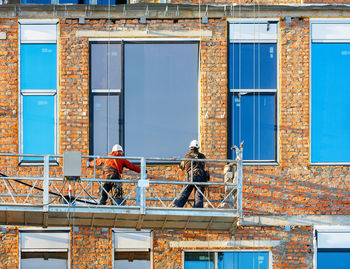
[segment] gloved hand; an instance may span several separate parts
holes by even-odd
[[[86,164],[86,167],[89,168],[91,166],[89,160]]]

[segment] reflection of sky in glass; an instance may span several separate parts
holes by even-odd
[[[51,259],[45,260],[41,258],[32,258],[28,259],[22,259],[21,262],[21,268],[24,269],[36,269],[40,268],[59,269],[63,269],[68,268],[67,264],[67,260],[57,259]]]
[[[52,40],[52,41],[56,40],[56,26],[57,25],[54,24],[50,25],[21,25],[21,41],[28,41],[32,40],[37,41],[45,41]]]

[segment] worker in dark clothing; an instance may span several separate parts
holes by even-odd
[[[178,199],[173,203],[177,207],[183,207],[187,201],[193,189],[194,189],[195,200],[194,207],[197,208],[203,208],[203,201],[204,185],[197,185],[198,189],[193,185],[187,185],[181,193]],[[205,162],[199,162],[193,161],[193,167],[192,165],[193,171],[193,182],[206,182],[205,173]],[[199,152],[199,144],[197,140],[192,140],[189,146],[190,152],[183,156],[184,159],[206,159],[205,155]],[[186,178],[191,181],[191,161],[182,161],[180,164],[180,168],[186,171]]]
[[[104,171],[103,178],[106,179],[111,179],[116,180],[121,179],[121,175],[124,167],[126,167],[138,173],[141,173],[141,168],[125,159],[97,159],[94,161],[88,162],[87,166],[90,167],[103,165],[103,173]],[[115,197],[113,197],[117,204],[121,205],[123,198],[123,192],[121,183],[113,182],[106,182],[103,186],[101,193],[101,197],[100,204],[105,205],[108,198],[108,193],[112,188],[116,188],[115,193]],[[108,156],[123,156],[123,148],[119,144],[113,145],[112,151]]]

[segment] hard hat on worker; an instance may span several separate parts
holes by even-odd
[[[121,145],[117,144],[115,144],[112,149],[112,153],[114,151],[119,151],[123,152],[123,149]]]
[[[199,144],[198,140],[192,140],[190,143],[189,148],[199,148]]]

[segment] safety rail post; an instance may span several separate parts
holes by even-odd
[[[149,180],[147,180],[146,169],[146,161],[144,157],[142,157],[141,160],[141,177],[137,185],[137,200],[139,204],[140,208],[140,212],[141,214],[145,214],[146,204],[146,187],[149,187]]]
[[[47,212],[48,211],[49,195],[49,157],[50,156],[46,155],[44,157],[44,165],[43,190],[43,211]]]
[[[242,209],[242,200],[243,182],[243,159],[242,161],[243,153],[243,143],[241,143],[240,148],[238,151],[237,158],[235,159],[239,162],[237,162],[238,176],[238,188],[237,207],[239,219],[240,217],[241,219],[243,214]]]

